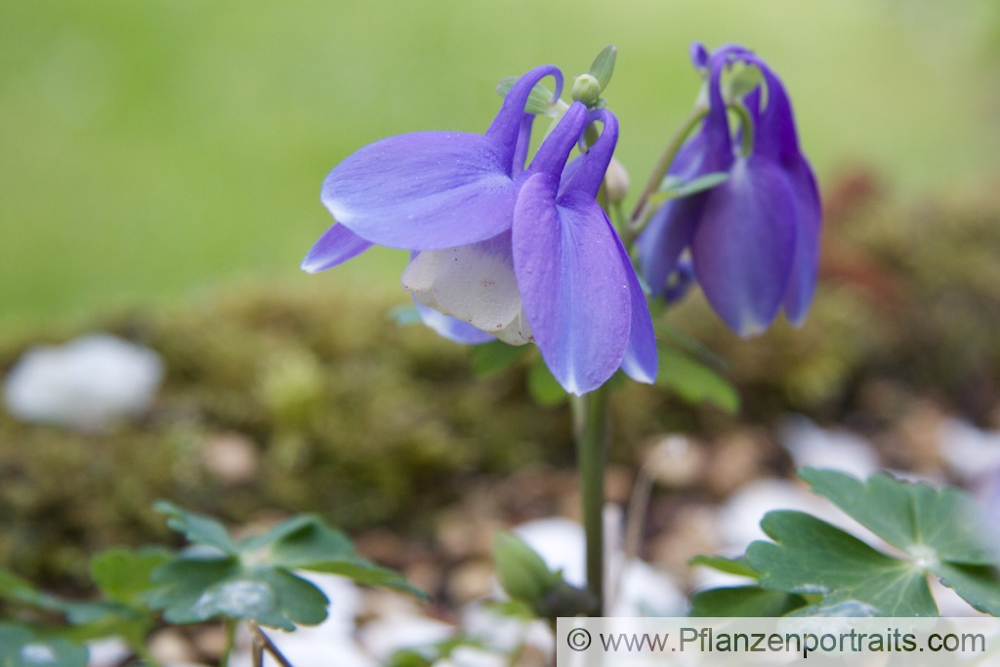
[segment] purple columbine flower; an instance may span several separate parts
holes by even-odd
[[[555,77],[557,98],[562,86],[562,73],[553,66],[541,66],[525,74],[509,91],[498,114],[484,135],[444,132],[422,132],[388,138],[362,148],[339,164],[324,181],[321,199],[337,221],[309,251],[301,267],[309,273],[330,268],[359,254],[374,244],[411,250],[411,259],[402,276],[403,288],[410,290],[425,323],[443,336],[464,343],[479,343],[496,337],[513,344],[536,343],[554,376],[567,391],[578,395],[598,388],[619,368],[638,381],[651,382],[656,375],[657,353],[648,306],[628,257],[609,220],[595,198],[617,142],[617,120],[608,110],[589,111],[582,103],[574,102],[525,168],[533,116],[523,112],[531,89],[545,76]],[[604,128],[597,142],[567,166],[568,156],[591,122],[600,122]]]
[[[668,173],[686,182],[712,172],[728,172],[728,180],[706,191],[666,202],[655,214],[637,241],[639,263],[644,278],[655,293],[665,294],[676,281],[688,250],[695,277],[711,305],[730,328],[743,337],[764,332],[782,307],[792,324],[801,324],[812,301],[817,275],[821,213],[818,188],[810,165],[800,151],[791,105],[783,84],[766,63],[748,49],[732,45],[722,47],[709,55],[699,43],[690,49],[695,67],[707,74],[708,112],[697,134],[682,147]],[[721,80],[724,69],[736,61],[757,66],[763,75],[765,91],[759,86],[742,98],[752,123],[753,141],[749,155],[740,154],[741,133],[731,133]]]

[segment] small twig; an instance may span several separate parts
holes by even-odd
[[[255,633],[252,639],[252,667],[263,667],[263,661],[264,645],[259,635]]]
[[[642,539],[642,531],[647,514],[656,476],[656,469],[664,464],[664,456],[670,452],[663,446],[672,441],[672,437],[650,453],[638,472],[628,503],[627,521],[623,541],[623,563],[616,580],[615,585],[616,591],[621,589],[621,584],[634,559],[638,557],[639,550]]]
[[[262,657],[263,649],[271,654],[278,662],[283,667],[294,667],[281,652],[268,636],[264,633],[256,623],[250,623],[250,628],[255,640],[255,644],[259,641],[262,647],[260,653]]]

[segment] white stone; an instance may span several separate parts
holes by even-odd
[[[993,431],[984,431],[967,422],[954,418],[942,420],[938,435],[940,452],[943,459],[954,472],[967,482],[973,482],[1000,469],[1000,433]]]
[[[87,646],[89,654],[88,667],[116,667],[132,654],[132,650],[128,643],[119,637],[111,637],[90,641]]]
[[[461,646],[454,649],[448,658],[436,661],[433,667],[506,667],[509,663],[509,657],[501,654],[468,646]]]
[[[539,554],[551,570],[561,569],[564,580],[573,586],[582,587],[586,586],[585,559],[585,537],[583,527],[578,523],[567,518],[551,517],[527,522],[516,527],[511,531]]]
[[[822,429],[806,417],[797,415],[786,417],[779,426],[779,438],[782,445],[790,454],[796,467],[812,467],[839,470],[863,479],[880,468],[879,459],[873,447],[866,439],[846,431]]]
[[[615,592],[608,615],[619,617],[660,616],[681,616],[685,614],[688,606],[686,598],[677,585],[669,575],[652,567],[639,559],[632,559],[625,567],[619,583],[620,588]]]
[[[23,355],[4,380],[4,397],[7,409],[15,416],[27,422],[60,425],[87,432],[105,431],[119,421],[142,414],[151,405],[165,372],[158,354],[149,349],[109,335],[95,334],[77,338],[61,346],[42,346],[31,349]]]
[[[363,647],[381,663],[401,649],[426,647],[450,638],[455,634],[455,627],[443,622],[423,616],[401,616],[384,617],[368,623],[358,631],[358,637]]]

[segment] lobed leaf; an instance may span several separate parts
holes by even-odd
[[[170,528],[183,534],[192,543],[214,547],[226,554],[233,555],[238,554],[238,548],[225,527],[222,523],[212,518],[185,510],[167,501],[159,501],[154,506],[155,511],[169,515],[167,523]]]
[[[699,565],[712,568],[718,571],[730,574],[752,578],[757,578],[761,575],[752,568],[747,563],[745,558],[732,559],[716,556],[696,555],[689,560],[688,564],[694,566]]]
[[[806,513],[794,511],[773,511],[764,516],[761,526],[774,543],[756,541],[748,547],[746,559],[751,568],[761,573],[760,584],[767,589],[800,594],[823,594],[825,606],[854,602],[866,606],[874,616],[937,616],[937,608],[929,590],[925,573],[915,564],[882,554],[855,537]]]
[[[170,559],[171,554],[163,549],[152,547],[133,551],[119,548],[109,550],[92,557],[89,563],[91,577],[108,600],[127,605],[142,605],[154,586],[152,576],[153,571]]]
[[[771,617],[782,616],[806,605],[806,599],[800,595],[765,589],[759,586],[743,586],[709,589],[692,595],[690,616],[697,617]]]
[[[799,476],[810,484],[814,492],[829,499],[846,513],[890,544],[916,558],[931,562],[935,560],[972,565],[997,565],[997,553],[983,537],[989,533],[972,499],[960,490],[952,488],[937,490],[924,483],[901,482],[884,473],[873,474],[865,482],[840,471],[807,468],[799,471]]]
[[[62,638],[45,638],[37,636],[34,631],[25,626],[12,624],[0,624],[0,667],[26,667],[32,665],[44,665],[48,667],[87,667],[89,657],[87,648]]]
[[[296,623],[317,624],[326,618],[329,601],[323,593],[312,584],[283,569],[265,566],[245,566],[237,558],[197,559],[181,557],[159,568],[154,574],[154,579],[164,585],[150,600],[151,606],[164,610],[164,618],[169,622],[181,624],[195,623],[218,617],[251,620],[267,626],[293,631]]]

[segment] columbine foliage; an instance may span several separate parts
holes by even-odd
[[[928,588],[928,576],[937,577],[977,609],[995,615],[1000,613],[1000,575],[997,552],[970,498],[955,488],[936,490],[925,484],[900,481],[880,472],[863,481],[837,471],[804,468],[799,474],[818,492],[905,556],[891,555],[873,547],[846,532],[808,514],[796,511],[770,511],[760,525],[773,542],[758,541],[751,544],[743,560],[698,558],[692,562],[758,579],[757,585],[705,591],[693,597],[694,615],[729,615],[733,608],[750,615],[826,615],[935,616],[939,612]]]
[[[398,573],[377,566],[357,554],[351,542],[343,533],[327,526],[315,515],[298,516],[280,523],[262,535],[237,541],[233,539],[222,524],[208,517],[188,512],[170,503],[162,502],[156,508],[169,515],[168,524],[187,538],[193,545],[156,570],[152,578],[159,587],[150,601],[152,607],[164,610],[164,619],[174,623],[193,623],[219,617],[252,621],[271,627],[293,630],[296,624],[317,624],[326,618],[329,601],[317,587],[294,574],[292,570],[306,570],[344,575],[364,584],[387,586],[422,597],[426,595],[406,582]]]
[[[29,665],[45,665],[49,667],[87,667],[88,653],[86,647],[71,642],[65,639],[40,636],[33,628],[21,625],[9,624],[0,624],[0,667],[23,667]]]
[[[150,662],[145,646],[147,635],[158,625],[161,609],[165,622],[183,624],[223,618],[231,629],[240,620],[294,631],[296,624],[317,624],[326,618],[329,601],[317,587],[293,573],[298,569],[344,575],[359,583],[393,588],[425,599],[426,594],[407,583],[400,574],[375,565],[358,555],[349,538],[313,515],[296,516],[278,524],[262,535],[236,541],[220,521],[184,510],[170,503],[160,502],[157,509],[169,515],[168,524],[187,538],[191,544],[178,554],[154,546],[135,550],[113,549],[92,557],[89,570],[102,599],[84,602],[67,600],[41,591],[19,577],[0,568],[0,599],[14,618],[0,621],[0,667],[18,667],[29,664],[51,664],[63,667],[85,667],[88,649],[81,642],[102,637],[122,637],[140,657]]]
[[[499,531],[494,538],[494,560],[498,578],[503,589],[513,601],[524,605],[539,617],[550,619],[554,623],[559,616],[574,616],[587,611],[593,605],[586,591],[575,587],[565,581],[561,570],[551,570],[540,556],[518,537],[505,531]]]
[[[96,555],[91,561],[91,572],[102,596],[100,600],[84,602],[67,600],[38,590],[29,583],[8,572],[0,570],[0,596],[14,611],[27,610],[32,612],[26,618],[37,618],[40,613],[45,622],[28,625],[18,621],[0,625],[0,666],[31,664],[24,652],[38,657],[51,656],[54,665],[86,665],[88,652],[79,643],[90,639],[115,636],[124,639],[138,654],[143,655],[146,636],[155,625],[156,617],[146,604],[152,586],[150,572],[168,557],[165,551],[154,549],[135,551],[115,550]],[[56,618],[64,619],[62,623],[55,622]],[[43,660],[37,660],[41,664],[50,664]]]

